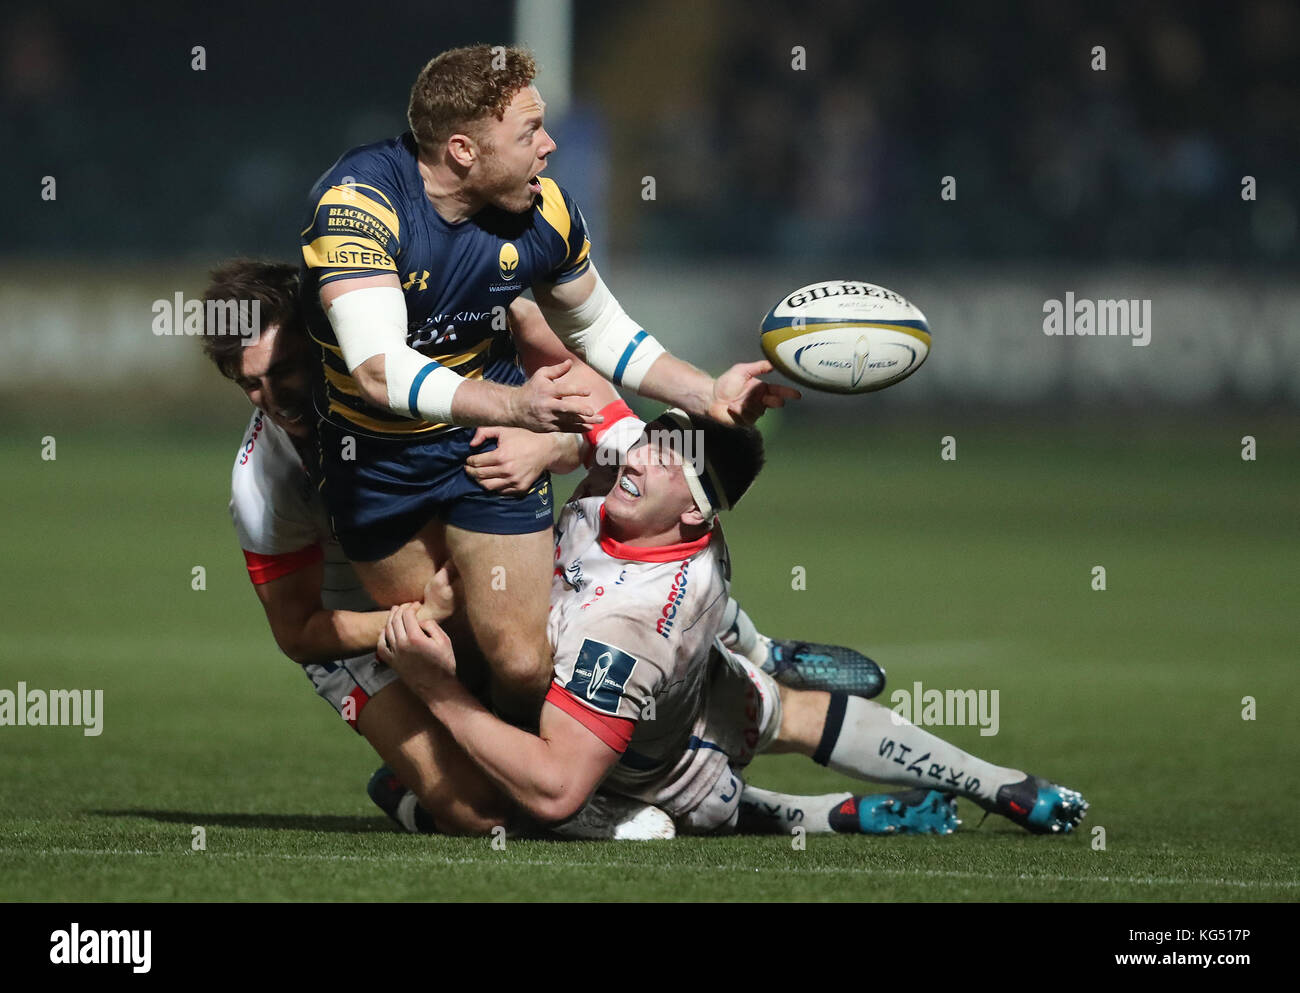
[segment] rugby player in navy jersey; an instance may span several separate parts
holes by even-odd
[[[491,492],[464,472],[476,426],[505,425],[546,432],[586,430],[601,423],[597,408],[564,361],[524,377],[505,324],[506,307],[529,287],[554,331],[572,351],[615,385],[722,422],[748,423],[799,393],[757,379],[772,368],[765,362],[739,363],[716,379],[671,355],[623,311],[592,266],[586,223],[570,196],[542,173],[556,145],[544,128],[544,103],[532,83],[536,66],[525,50],[481,45],[444,52],[425,66],[412,87],[406,134],[348,151],[316,182],[302,236],[303,282],[309,328],[322,349],[322,376],[316,391],[324,497],[334,531],[370,596],[381,606],[415,599],[443,562],[453,561],[464,583],[468,626],[491,671],[498,704],[523,719],[534,717],[551,678],[545,631],[552,541],[550,484],[545,475],[523,496]]]

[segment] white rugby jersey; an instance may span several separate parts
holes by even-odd
[[[673,766],[688,748],[693,727],[705,706],[711,654],[729,599],[730,568],[727,548],[718,525],[697,541],[656,548],[628,547],[603,532],[604,496],[591,496],[569,502],[562,508],[556,528],[556,562],[553,575],[548,632],[556,673],[546,699],[580,721],[607,745],[624,754],[605,783],[634,789]],[[641,430],[622,432],[630,446]]]
[[[254,411],[232,469],[230,511],[252,582],[259,586],[324,559],[322,602],[324,609],[365,611],[377,609],[364,591],[342,549],[333,538],[323,500],[311,482],[289,435],[260,411]]]

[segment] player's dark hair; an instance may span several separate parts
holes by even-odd
[[[706,417],[690,414],[689,419],[693,430],[698,432],[695,450],[703,459],[720,486],[728,508],[733,508],[751,486],[765,464],[765,451],[761,433],[755,427],[727,425]],[[653,426],[663,426],[671,432],[679,431],[677,420],[666,414],[657,419]]]
[[[413,83],[408,108],[408,122],[421,152],[429,156],[439,156],[443,145],[453,133],[466,132],[477,138],[472,126],[491,115],[500,121],[515,95],[531,83],[536,74],[536,64],[532,55],[523,48],[479,44],[445,51],[425,65]]]
[[[284,263],[241,258],[225,262],[211,272],[209,285],[204,293],[204,332],[200,340],[204,352],[226,378],[237,379],[240,367],[240,353],[246,341],[273,325],[292,334],[307,334],[299,300],[299,275],[297,267]],[[252,303],[258,302],[258,318],[256,326],[246,326],[238,322],[224,322],[221,328],[207,328],[208,315],[214,311],[208,304]]]
[[[692,416],[692,422],[703,434],[703,454],[705,460],[715,473],[722,487],[729,507],[733,507],[750,488],[765,464],[765,453],[762,435],[755,427],[724,425],[709,418]]]

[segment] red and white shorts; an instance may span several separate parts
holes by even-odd
[[[399,679],[398,674],[378,660],[374,653],[332,662],[307,664],[302,667],[320,697],[326,700],[356,730],[358,718],[371,697],[387,686]]]

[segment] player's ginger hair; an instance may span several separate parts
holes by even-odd
[[[408,110],[408,121],[422,155],[436,157],[451,134],[463,132],[482,142],[482,130],[473,126],[490,115],[500,120],[516,94],[531,83],[536,74],[536,63],[531,53],[521,48],[480,44],[445,51],[428,62],[418,75],[412,88]]]

